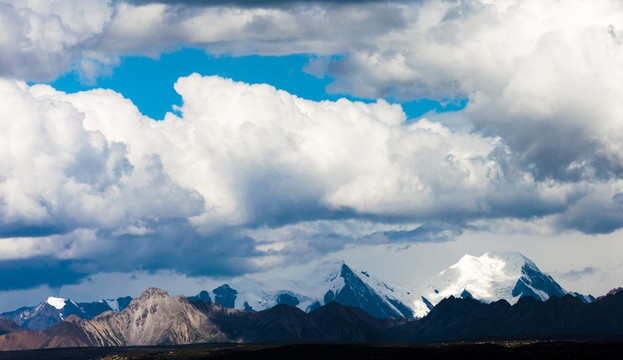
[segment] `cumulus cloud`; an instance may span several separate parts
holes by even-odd
[[[619,65],[623,59],[621,21],[622,5],[611,1],[584,2],[528,1],[491,2],[483,1],[370,2],[336,6],[331,2],[299,2],[289,7],[276,2],[270,7],[254,7],[252,1],[226,5],[216,2],[203,7],[191,1],[160,2],[142,1],[88,1],[76,3],[3,0],[0,4],[5,32],[0,39],[0,71],[2,75],[31,80],[49,79],[74,67],[85,81],[93,81],[99,74],[109,72],[123,54],[142,54],[156,57],[181,45],[202,48],[213,54],[250,55],[282,55],[296,53],[312,53],[317,56],[307,68],[320,76],[329,75],[335,80],[329,87],[330,91],[371,98],[392,97],[399,99],[433,98],[438,100],[467,99],[469,104],[463,114],[476,131],[501,137],[536,179],[576,182],[595,177],[601,179],[620,178],[623,172],[618,120],[623,104],[620,96],[623,73]]]
[[[267,85],[251,85],[217,77],[202,77],[196,74],[178,80],[174,87],[184,99],[177,115],[169,112],[162,122],[143,117],[133,104],[116,92],[101,89],[73,94],[61,93],[46,85],[28,86],[22,82],[0,81],[3,114],[3,132],[0,187],[3,261],[40,257],[68,261],[78,275],[92,272],[172,269],[189,274],[238,273],[297,259],[302,260],[339,250],[349,243],[389,243],[395,241],[426,241],[451,237],[477,218],[524,218],[560,213],[576,195],[576,189],[552,184],[545,186],[509,164],[501,166],[504,157],[512,157],[499,139],[465,132],[455,133],[432,121],[408,122],[400,107],[381,100],[371,104],[345,100],[316,102],[302,99]]]
[[[623,72],[619,65],[623,59],[620,33],[622,6],[610,2],[510,1],[505,7],[496,2],[429,2],[405,9],[405,17],[420,19],[408,23],[405,30],[380,37],[372,46],[351,51],[346,57],[330,59],[321,67],[337,80],[332,86],[333,91],[353,93],[360,96],[373,97],[393,95],[403,99],[425,97],[443,100],[449,98],[468,98],[469,102],[465,113],[477,131],[502,137],[507,145],[520,156],[522,166],[529,169],[536,178],[576,182],[588,178],[621,178],[621,151],[614,144],[621,143],[619,119],[623,106],[619,93]]]
[[[83,81],[92,82],[100,75],[109,73],[123,55],[143,55],[158,57],[162,52],[171,51],[182,45],[201,48],[215,54],[252,55],[282,55],[296,53],[334,54],[346,51],[355,46],[361,46],[372,37],[403,27],[405,23],[399,3],[370,1],[363,3],[346,2],[336,6],[333,1],[285,3],[276,0],[270,7],[256,7],[250,2],[218,2],[199,7],[187,1],[171,2],[93,0],[77,2],[52,1],[48,2],[32,1],[0,0],[0,15],[4,30],[0,40],[0,75],[28,80],[49,80],[72,69],[79,73]]]
[[[608,233],[623,226],[621,125],[623,77],[620,4],[612,2],[507,1],[411,2],[371,2],[334,6],[326,2],[302,2],[289,6],[193,6],[186,3],[104,1],[54,2],[0,0],[0,76],[0,126],[0,253],[13,269],[30,266],[22,260],[36,257],[58,262],[69,280],[100,271],[175,269],[185,274],[234,273],[337,250],[346,244],[447,239],[484,220],[517,221],[557,231],[571,229],[589,233]],[[158,122],[143,116],[130,101],[107,89],[67,95],[46,86],[5,79],[48,80],[74,67],[86,81],[93,80],[127,54],[158,55],[182,45],[199,47],[217,55],[312,53],[318,55],[308,70],[335,80],[328,90],[365,97],[428,98],[440,100],[467,99],[467,107],[447,122],[470,123],[453,131],[430,118],[407,120],[400,107],[382,100],[369,104],[344,100],[317,102],[301,99],[266,85],[250,85],[216,77],[191,76],[179,79],[174,88],[184,99],[180,110]],[[44,269],[38,269],[42,282],[52,284]]]
[[[0,22],[3,30],[0,36],[0,76],[32,80],[49,80],[69,70],[78,59],[89,59],[88,44],[101,34],[113,13],[112,0],[89,0],[77,2],[70,2],[58,0],[49,1],[19,0],[1,0],[0,5]]]

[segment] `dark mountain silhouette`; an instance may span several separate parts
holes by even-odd
[[[389,331],[394,340],[405,342],[421,342],[462,341],[495,339],[528,338],[540,339],[551,338],[579,338],[623,335],[623,292],[617,292],[601,298],[592,303],[586,303],[569,294],[559,298],[553,297],[544,302],[528,297],[522,298],[512,307],[504,299],[490,304],[485,304],[469,298],[463,299],[451,297],[442,301],[422,320],[395,327]]]

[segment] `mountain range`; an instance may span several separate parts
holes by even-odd
[[[380,280],[366,271],[354,269],[341,261],[322,262],[300,274],[295,274],[293,278],[280,278],[263,281],[248,277],[242,277],[217,286],[211,290],[204,290],[188,299],[218,303],[227,308],[251,311],[266,310],[280,304],[295,306],[307,313],[333,301],[346,306],[357,307],[377,318],[422,318],[440,301],[451,296],[475,299],[487,303],[503,299],[514,305],[521,297],[530,297],[543,301],[553,296],[559,297],[570,293],[585,302],[592,302],[594,298],[565,290],[550,276],[540,271],[533,261],[517,252],[505,253],[487,253],[479,257],[467,255],[417,289],[410,289]],[[0,317],[12,320],[20,326],[33,330],[44,330],[73,314],[84,319],[91,319],[106,311],[121,311],[130,303],[131,297],[107,299],[89,303],[78,303],[66,299],[51,297],[36,306],[26,307],[0,314]]]
[[[128,297],[83,303],[61,298],[51,297],[38,305],[0,314],[0,345],[0,349],[16,349],[67,346],[114,346],[180,344],[229,341],[242,342],[311,339],[354,342],[381,341],[441,341],[468,337],[506,336],[567,330],[577,333],[584,330],[594,332],[595,328],[582,325],[589,320],[600,315],[621,293],[614,291],[598,299],[565,290],[550,276],[540,271],[531,260],[519,253],[487,253],[479,257],[467,255],[416,290],[389,284],[364,271],[354,269],[341,261],[320,263],[296,279],[272,279],[266,282],[244,276],[189,297],[179,296],[171,297],[163,290],[151,287],[135,300]],[[561,308],[569,309],[570,314],[583,314],[582,323],[576,327],[556,328],[534,320],[532,328],[525,324],[526,314],[517,315],[517,311],[532,311],[548,318],[543,306],[552,306],[551,315]],[[603,325],[607,333],[618,333],[618,326]],[[522,325],[527,330],[518,331]]]
[[[108,311],[90,320],[71,315],[63,321],[42,332],[19,328],[8,320],[0,321],[0,330],[8,332],[0,336],[0,350],[18,350],[57,347],[112,346],[141,346],[225,342],[239,343],[312,341],[349,343],[366,342],[390,342],[413,343],[500,339],[592,338],[606,339],[623,337],[623,291],[614,291],[592,303],[586,303],[568,293],[561,298],[553,297],[543,302],[530,297],[522,297],[513,306],[503,299],[488,304],[469,298],[456,298],[452,296],[439,302],[427,316],[418,320],[376,318],[358,308],[345,306],[332,302],[307,313],[294,306],[279,304],[267,310],[257,312],[231,309],[214,302],[192,301],[183,296],[170,297],[164,290],[150,288],[120,312]]]

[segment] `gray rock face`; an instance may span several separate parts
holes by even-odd
[[[129,304],[127,308],[119,313],[108,311],[90,320],[71,319],[83,329],[91,342],[97,346],[131,346],[154,345],[187,344],[205,342],[223,341],[227,340],[225,335],[211,322],[206,314],[198,310],[187,298],[182,296],[170,297],[165,291],[154,288],[150,288]]]

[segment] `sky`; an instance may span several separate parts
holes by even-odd
[[[623,3],[615,1],[487,0],[445,1],[308,1],[0,0],[0,312],[34,304],[51,295],[86,301],[138,294],[149,286],[159,286],[174,294],[194,295],[209,284],[237,276],[265,274],[332,258],[340,259],[389,281],[415,287],[467,254],[479,256],[488,251],[521,251],[568,290],[599,295],[623,284],[623,96]]]

